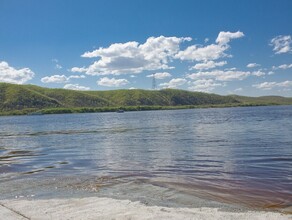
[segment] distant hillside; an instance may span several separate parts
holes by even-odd
[[[240,96],[234,95],[230,95],[230,97],[234,98],[243,104],[248,103],[246,104],[270,105],[291,105],[292,103],[292,99],[291,97],[287,98],[288,97],[275,96],[271,96],[253,97]]]
[[[254,105],[292,104],[292,98],[289,98],[273,96],[253,98],[233,95],[229,96],[223,96],[198,92],[193,92],[181,90],[169,89],[155,91],[147,90],[122,90],[100,91],[80,91],[60,89],[52,89],[31,85],[19,85],[4,83],[0,83],[0,114],[25,114],[30,112],[41,111],[47,113],[82,112],[105,111],[112,111],[120,107],[132,110],[155,109],[195,107],[200,107]]]
[[[111,104],[115,106],[138,106],[142,105],[151,106],[168,106],[191,105],[214,104],[236,103],[238,102],[235,98],[231,97],[226,97],[217,95],[198,92],[192,92],[181,90],[168,89],[155,91],[147,90],[142,90],[137,89],[133,90],[119,90],[103,91],[99,91],[85,92],[88,94],[94,95],[102,98],[106,100]]]

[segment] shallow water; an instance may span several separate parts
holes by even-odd
[[[106,195],[117,198],[130,198],[154,203],[172,202],[177,204],[192,205],[197,202],[209,201],[209,205],[214,201],[230,204],[237,204],[254,208],[265,208],[286,209],[292,206],[292,106],[203,109],[164,111],[127,112],[123,113],[104,113],[28,116],[0,117],[0,198],[9,198],[22,196],[35,197],[49,197],[85,195]]]

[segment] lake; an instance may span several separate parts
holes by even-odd
[[[0,199],[17,198],[40,198],[100,196],[138,200],[148,204],[160,204],[168,206],[215,206],[219,203],[251,208],[291,209],[292,199],[292,106],[275,106],[267,107],[223,108],[132,112],[118,113],[103,113],[0,117]]]

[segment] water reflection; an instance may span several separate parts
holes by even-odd
[[[260,207],[284,207],[291,206],[291,193],[292,141],[291,132],[292,126],[291,107],[262,107],[254,108],[201,109],[193,110],[136,112],[127,112],[123,114],[108,113],[98,114],[47,115],[40,117],[0,117],[0,193],[5,194],[11,182],[20,179],[33,178],[43,186],[40,181],[50,178],[68,177],[67,186],[74,186],[78,188],[91,189],[95,191],[101,187],[110,187],[121,184],[125,187],[136,187],[135,184],[147,183],[165,188],[214,200],[234,203],[238,202]],[[26,186],[19,186],[19,191],[23,190]],[[57,187],[64,183],[54,182]]]

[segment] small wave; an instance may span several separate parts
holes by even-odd
[[[69,130],[51,131],[46,131],[32,132],[28,132],[10,133],[0,133],[0,137],[18,137],[33,136],[37,136],[56,135],[65,135],[84,134],[105,133],[124,133],[133,131],[138,129],[122,128],[113,128],[109,129],[103,129],[85,130]]]

